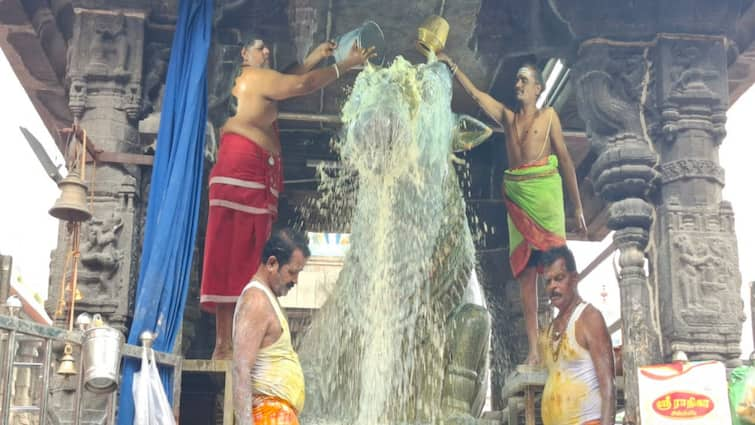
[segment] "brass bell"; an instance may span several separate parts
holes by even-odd
[[[432,15],[425,20],[418,30],[418,39],[416,42],[416,47],[421,53],[427,57],[432,52],[437,53],[442,50],[445,46],[449,31],[449,24],[443,17],[436,15]]]
[[[77,371],[75,367],[74,359],[72,355],[73,350],[70,344],[66,344],[64,348],[64,354],[61,358],[59,367],[56,373],[60,375],[67,376],[76,375]]]
[[[86,221],[90,219],[92,215],[86,205],[87,186],[81,179],[77,172],[71,171],[64,179],[59,182],[58,186],[61,190],[61,195],[56,201],[54,205],[49,211],[50,215],[61,220],[76,222]]]

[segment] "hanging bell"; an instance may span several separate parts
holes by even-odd
[[[73,350],[70,344],[66,344],[64,348],[64,354],[60,360],[60,365],[56,373],[60,375],[67,376],[76,375],[77,373],[75,366],[74,359],[72,355]]]
[[[50,215],[61,220],[75,222],[88,221],[92,215],[86,205],[87,186],[81,179],[78,172],[72,171],[64,179],[59,182],[58,186],[61,190],[61,195],[56,201],[54,205],[49,211]]]

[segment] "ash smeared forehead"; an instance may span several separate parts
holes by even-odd
[[[522,76],[526,77],[530,80],[538,83],[542,86],[544,86],[544,82],[541,75],[539,71],[536,70],[533,66],[529,65],[521,66],[517,72],[517,77]]]

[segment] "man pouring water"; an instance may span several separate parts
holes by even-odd
[[[278,198],[282,189],[281,146],[277,127],[278,101],[308,94],[328,85],[350,70],[361,65],[375,55],[373,47],[363,48],[353,42],[347,55],[340,61],[330,66],[313,69],[321,62],[332,55],[337,46],[334,42],[323,42],[300,64],[283,73],[270,68],[270,50],[261,36],[251,35],[241,49],[242,67],[231,93],[237,99],[237,112],[223,125],[217,161],[211,172],[209,182],[209,212],[204,253],[204,262],[200,296],[200,304],[203,310],[216,314],[216,340],[212,358],[218,360],[231,358],[231,329],[234,306],[244,286],[255,272],[265,242],[271,234],[272,224],[277,218]]]

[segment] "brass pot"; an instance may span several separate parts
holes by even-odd
[[[421,53],[427,57],[431,51],[436,54],[444,48],[446,43],[449,30],[449,24],[443,17],[436,15],[432,15],[425,20],[418,30],[418,39],[416,42],[416,47]]]

